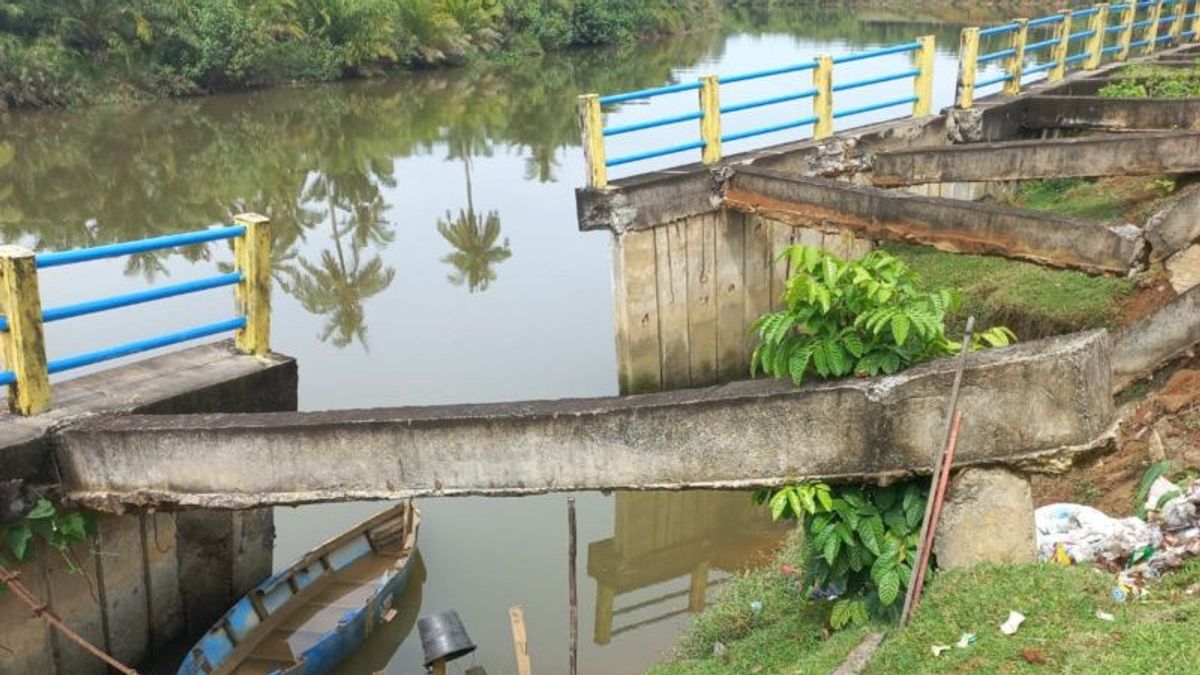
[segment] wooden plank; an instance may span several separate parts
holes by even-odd
[[[630,394],[661,390],[662,385],[660,356],[654,231],[648,230],[618,235],[614,241],[614,262],[615,326],[619,387],[620,394]]]
[[[716,236],[719,214],[703,214],[692,219],[687,228],[688,301],[688,325],[690,353],[690,382],[692,386],[708,385],[717,382]]]
[[[743,321],[743,334],[746,340],[748,357],[758,340],[757,336],[751,335],[747,330],[757,318],[771,309],[771,259],[772,235],[769,221],[752,214],[745,218],[745,253],[744,264],[745,286],[745,313]]]
[[[662,367],[662,385],[663,389],[682,388],[690,386],[690,365],[688,331],[687,229],[683,221],[677,221],[654,229],[657,266],[657,276],[660,356]]]
[[[722,383],[747,377],[747,357],[745,336],[747,328],[744,316],[744,271],[745,215],[736,212],[722,211],[717,223],[716,250],[717,379]]]
[[[511,606],[509,610],[518,675],[532,675],[532,671],[530,659],[523,611],[520,606]]]

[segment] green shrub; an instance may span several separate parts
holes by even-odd
[[[0,35],[0,107],[21,107],[64,106],[82,102],[87,94],[77,63],[68,50],[51,38],[41,38],[27,45],[18,38]]]
[[[185,32],[179,32],[175,65],[183,75],[197,83],[200,87],[211,90],[238,87],[248,83],[265,50],[267,37],[265,27],[240,10],[235,0],[197,0],[190,7],[191,23]]]
[[[914,363],[956,352],[958,344],[946,336],[946,315],[960,303],[956,292],[946,289],[925,292],[919,288],[919,277],[902,261],[884,250],[876,250],[858,260],[846,261],[815,247],[796,245],[785,250],[780,258],[788,257],[793,271],[787,282],[783,310],[762,315],[751,327],[760,340],[751,357],[751,375],[756,375],[759,370],[777,377],[790,377],[797,385],[813,372],[821,377],[891,374]],[[995,327],[976,334],[972,347],[1003,346],[1016,338],[1006,327]]]
[[[1189,68],[1177,68],[1148,65],[1130,66],[1108,84],[1101,88],[1098,93],[1101,97],[1118,98],[1191,98],[1200,97],[1200,66]]]

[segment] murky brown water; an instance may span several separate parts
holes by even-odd
[[[5,241],[61,249],[205,227],[246,209],[267,213],[276,225],[273,346],[300,359],[302,408],[311,409],[607,395],[617,393],[608,236],[576,232],[573,188],[585,182],[574,117],[576,93],[632,90],[706,72],[734,73],[905,40],[933,31],[939,38],[937,105],[952,98],[956,27],[859,21],[845,11],[792,10],[767,17],[743,16],[732,29],[635,47],[532,58],[519,64],[407,75],[393,80],[221,96],[144,106],[65,113],[22,113],[0,120],[0,230]],[[652,493],[577,494],[580,544],[581,673],[637,673],[664,656],[692,615],[728,576],[754,563],[781,535],[743,493]],[[459,498],[422,501],[421,574],[413,574],[400,619],[380,630],[341,673],[421,673],[415,615],[456,608],[480,649],[469,659],[497,674],[514,670],[507,607],[522,604],[536,673],[565,673],[567,640],[566,495],[503,499]],[[52,358],[228,317],[230,294],[216,292],[97,316],[80,325],[52,324],[47,334]],[[209,274],[230,257],[224,245],[90,265],[86,274],[48,269],[41,284],[48,305],[143,288],[149,281],[182,280]],[[378,504],[338,504],[277,510],[276,568],[284,568],[304,552],[381,508]],[[663,107],[628,105],[613,116],[615,124],[667,113],[689,101],[664,101]],[[900,57],[846,66],[848,79],[906,66]],[[746,100],[807,84],[766,80],[742,84]],[[903,95],[904,83],[896,91],[848,92],[842,103],[862,106],[872,96]],[[665,145],[682,141],[695,130],[667,129],[655,139]],[[767,110],[745,114],[745,128],[778,119]],[[630,151],[621,136],[610,152]],[[787,134],[760,138],[757,143],[785,140]]]

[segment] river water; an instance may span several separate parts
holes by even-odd
[[[50,251],[207,227],[245,209],[269,214],[276,225],[273,347],[300,360],[302,410],[608,395],[617,393],[609,237],[576,232],[573,189],[585,181],[574,111],[576,93],[634,90],[713,72],[731,74],[901,42],[932,32],[938,39],[936,106],[951,102],[958,27],[893,21],[863,21],[843,10],[810,10],[742,17],[719,29],[637,46],[569,53],[374,81],[270,91],[74,112],[18,113],[0,121],[0,224],[4,239]],[[712,493],[578,494],[582,673],[637,673],[665,656],[709,589],[760,559],[782,536],[744,494]],[[567,636],[566,495],[503,499],[463,498],[422,500],[421,563],[398,618],[340,671],[344,673],[422,673],[420,647],[413,622],[418,613],[456,608],[480,649],[451,667],[451,673],[477,662],[494,673],[515,671],[507,608],[523,605],[535,672],[565,673]],[[55,305],[209,274],[230,261],[223,245],[46,271],[41,280],[45,305]],[[49,326],[50,358],[229,317],[230,293],[216,292]],[[381,508],[379,504],[336,504],[277,510],[276,568]],[[766,97],[809,87],[806,73],[723,88],[723,103]],[[691,107],[694,93],[615,110],[610,123],[626,123]],[[612,154],[691,140],[694,128],[672,128],[647,136],[614,138]],[[840,65],[836,82],[909,68],[907,56]],[[805,102],[792,113],[762,108],[726,122],[731,131],[808,115]],[[840,96],[839,108],[908,94],[908,81]],[[897,114],[885,111],[838,121],[848,127]],[[789,139],[784,133],[743,143],[742,148]],[[677,156],[637,166],[642,169],[696,159]]]

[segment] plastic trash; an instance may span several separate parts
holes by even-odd
[[[754,615],[758,615],[762,613],[763,607],[763,603],[758,600],[754,600],[749,603],[750,610]]]
[[[1101,561],[1111,563],[1123,563],[1133,551],[1158,544],[1162,536],[1157,529],[1138,518],[1111,518],[1095,508],[1077,504],[1061,503],[1044,506],[1035,511],[1039,559],[1050,560],[1065,553],[1073,562]]]
[[[1024,621],[1026,617],[1019,612],[1010,610],[1010,613],[1007,619],[1000,627],[1001,632],[1006,635],[1012,635],[1016,633],[1019,627]]]
[[[955,646],[959,649],[965,649],[974,644],[977,640],[977,636],[972,633],[963,633],[959,640]]]
[[[951,649],[950,645],[931,645],[931,652],[934,657],[939,657],[942,653]]]
[[[1151,485],[1148,491],[1146,499],[1144,503],[1144,507],[1147,512],[1159,510],[1160,506],[1159,503],[1165,495],[1172,493],[1178,495],[1179,489],[1177,485],[1164,477],[1159,475]]]
[[[728,657],[727,647],[721,641],[716,641],[713,645],[713,657],[723,660]]]
[[[1113,614],[1106,612],[1102,610],[1097,610],[1095,615],[1097,619],[1110,622],[1115,621],[1115,617]]]

